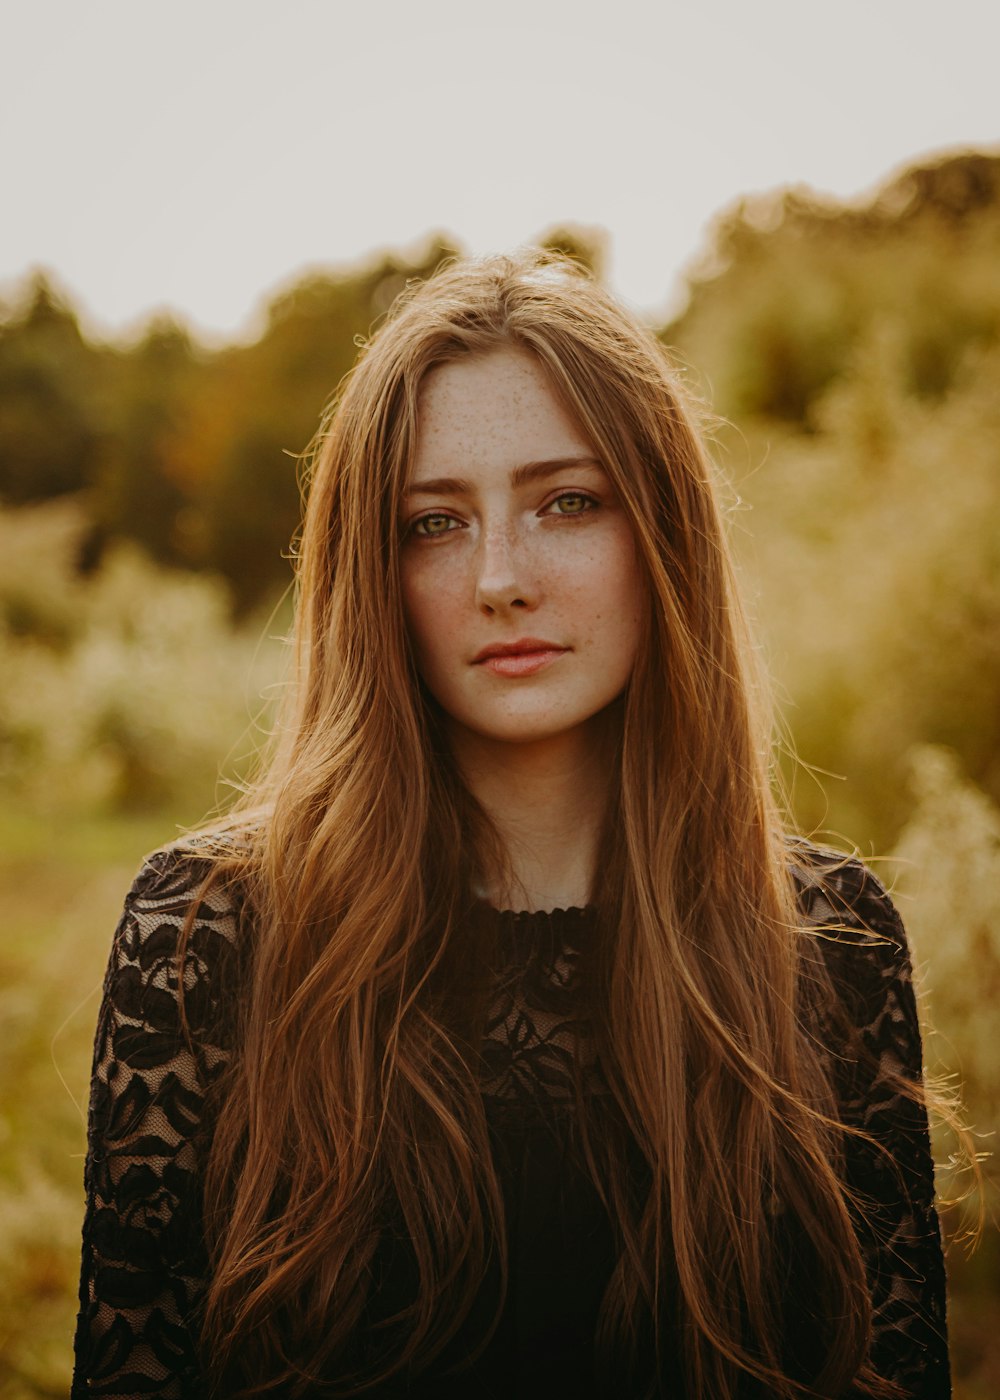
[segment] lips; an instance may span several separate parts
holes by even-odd
[[[568,649],[549,641],[533,638],[523,638],[513,642],[493,644],[482,649],[473,659],[473,664],[478,664],[497,657],[514,657],[552,652],[560,653]]]
[[[499,643],[484,648],[474,659],[474,664],[480,665],[499,676],[514,678],[531,675],[549,665],[569,649],[541,639],[523,638],[511,643]]]

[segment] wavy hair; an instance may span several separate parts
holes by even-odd
[[[510,346],[529,353],[592,444],[629,515],[649,589],[648,634],[623,701],[596,904],[600,929],[594,1032],[615,1107],[611,1126],[588,1132],[587,1105],[580,1103],[585,1156],[622,1245],[602,1306],[598,1343],[606,1365],[620,1376],[646,1337],[661,1356],[668,1310],[690,1396],[727,1400],[747,1372],[774,1395],[837,1394],[858,1377],[872,1394],[891,1393],[867,1368],[871,1301],[844,1188],[829,1071],[804,1025],[805,970],[781,819],[772,797],[770,726],[734,581],[710,466],[677,374],[653,337],[573,263],[535,252],[450,265],[402,296],[361,355],[324,423],[313,460],[297,568],[296,675],[268,767],[233,819],[250,833],[239,850],[220,846],[216,874],[239,881],[255,926],[238,1049],[226,1078],[206,1178],[206,1226],[213,1259],[203,1332],[208,1363],[227,1394],[304,1393],[321,1376],[342,1376],[342,1394],[359,1394],[438,1355],[468,1312],[494,1249],[503,1257],[503,1201],[492,1163],[476,1068],[477,1026],[459,932],[471,916],[474,872],[503,857],[485,818],[447,761],[438,716],[415,671],[402,611],[397,512],[419,431],[421,383],[434,366]],[[822,1371],[808,1385],[788,1375],[773,1216],[777,1197],[812,1242],[810,1265]],[[358,1350],[376,1245],[387,1228],[410,1240],[416,1268],[414,1296],[366,1355]]]

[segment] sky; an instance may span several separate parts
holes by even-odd
[[[29,268],[49,268],[98,334],[130,334],[154,311],[169,307],[209,341],[253,334],[265,299],[308,268],[351,267],[381,248],[412,252],[438,230],[474,254],[508,248],[567,222],[608,230],[610,285],[635,308],[653,315],[677,304],[684,270],[704,247],[712,218],[742,195],[803,183],[824,194],[858,200],[912,160],[967,147],[1000,149],[1000,4],[986,0],[836,0],[386,0],[5,0],[0,96],[0,293],[9,296]]]

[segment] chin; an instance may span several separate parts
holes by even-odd
[[[483,741],[513,745],[535,744],[567,740],[574,736],[581,738],[585,736],[595,716],[588,716],[555,721],[549,716],[545,718],[517,717],[508,716],[493,723],[483,723],[483,716],[477,716],[473,723],[458,722]]]

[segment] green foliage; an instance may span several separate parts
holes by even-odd
[[[100,425],[95,392],[100,374],[102,355],[83,341],[75,315],[41,276],[34,277],[25,292],[23,309],[6,325],[0,325],[0,498],[17,504],[80,490],[93,481],[100,447]]]
[[[577,224],[567,223],[554,226],[538,238],[539,246],[572,259],[583,266],[599,279],[604,277],[608,259],[608,236],[606,230],[598,226],[585,227]]]
[[[153,822],[58,814],[34,817],[5,795],[0,801],[0,876],[4,913],[0,966],[0,1171],[0,1396],[5,1400],[36,1400],[67,1396],[78,1276],[87,1090],[93,1034],[105,962],[124,893],[143,853],[172,835],[177,819],[197,817],[190,807],[159,813]]]
[[[986,1231],[975,1254],[950,1251],[952,1354],[959,1396],[982,1400],[995,1395],[1000,1374],[1000,1309],[996,1286],[1000,1257],[1000,1237],[996,1229],[1000,1200],[1000,1169],[995,1132],[1000,1121],[1000,1046],[996,1033],[996,1009],[1000,995],[1000,808],[966,778],[956,754],[945,748],[921,745],[910,753],[908,783],[912,810],[892,857],[899,874],[894,892],[910,935],[916,977],[928,1023],[924,1041],[926,1070],[950,1093],[960,1092],[962,1113],[973,1135],[964,1146],[946,1120],[938,1114],[934,1134],[940,1198],[958,1203],[945,1210],[945,1224],[952,1238],[975,1226],[979,1205],[985,1213]],[[982,1156],[982,1189],[977,1191],[968,1164],[969,1151]]]
[[[857,353],[853,368],[816,407],[821,430],[810,434],[775,433],[752,424],[741,438],[729,435],[728,466],[740,476],[739,459],[762,462],[739,486],[754,509],[749,527],[735,532],[747,575],[756,591],[760,628],[781,686],[786,724],[804,761],[849,778],[849,784],[812,785],[799,773],[795,810],[807,826],[834,826],[885,848],[896,836],[907,810],[904,781],[908,751],[923,742],[954,747],[971,778],[1000,801],[1000,400],[995,393],[1000,351],[969,365],[946,397],[929,403],[906,394],[899,364],[897,338],[883,327]]]
[[[150,324],[143,339],[131,352],[115,356],[116,388],[94,493],[96,524],[101,538],[129,538],[140,544],[152,557],[166,563],[201,563],[198,553],[188,549],[176,523],[187,505],[183,462],[178,449],[205,366],[186,331],[171,321],[162,319]]]
[[[213,804],[220,763],[233,778],[246,769],[255,748],[254,722],[265,715],[262,688],[275,682],[280,666],[280,646],[259,642],[260,620],[241,631],[231,628],[226,588],[218,579],[161,570],[132,546],[120,545],[109,551],[100,571],[82,579],[72,566],[85,525],[77,504],[68,501],[0,516],[0,613],[9,623],[0,633],[0,786],[35,809],[72,810],[160,807],[166,802],[195,799],[204,810]]]
[[[934,1025],[940,1030],[927,1041],[928,1066],[959,1078],[972,1125],[985,1133],[1000,1123],[1000,1040],[996,1033],[997,1007],[1000,1003],[1000,808],[967,779],[953,751],[922,745],[911,752],[909,766],[913,809],[893,854],[899,869],[899,894],[918,964],[923,971]],[[995,1161],[991,1175],[1000,1187]],[[987,1139],[983,1145],[992,1152],[996,1145]]]
[[[252,346],[226,352],[214,366],[213,400],[227,417],[228,432],[194,496],[205,520],[205,557],[229,579],[240,612],[273,594],[290,580],[287,558],[301,513],[298,462],[317,431],[322,411],[355,361],[359,342],[367,338],[408,280],[425,278],[454,250],[437,238],[413,262],[387,255],[350,274],[309,276],[271,302],[264,334]]]
[[[291,580],[287,559],[300,514],[297,462],[317,432],[323,408],[355,360],[359,341],[369,336],[407,280],[424,278],[456,250],[437,237],[412,259],[384,254],[349,272],[310,275],[271,300],[262,334],[254,343],[208,354],[172,321],[159,319],[131,349],[97,348],[83,340],[75,316],[40,278],[23,296],[24,308],[0,329],[0,502],[21,504],[87,488],[92,531],[80,544],[88,561],[95,564],[108,540],[131,539],[159,561],[223,573],[239,614],[276,595]]]
[[[816,401],[849,368],[858,342],[867,338],[872,324],[889,320],[901,329],[901,366],[906,387],[918,397],[932,397],[948,390],[968,353],[998,340],[1000,321],[1000,156],[968,153],[904,173],[867,205],[854,207],[817,199],[811,192],[784,191],[742,200],[717,219],[708,250],[689,277],[690,300],[686,311],[661,334],[703,378],[717,410],[729,417],[765,416],[808,428]]]

